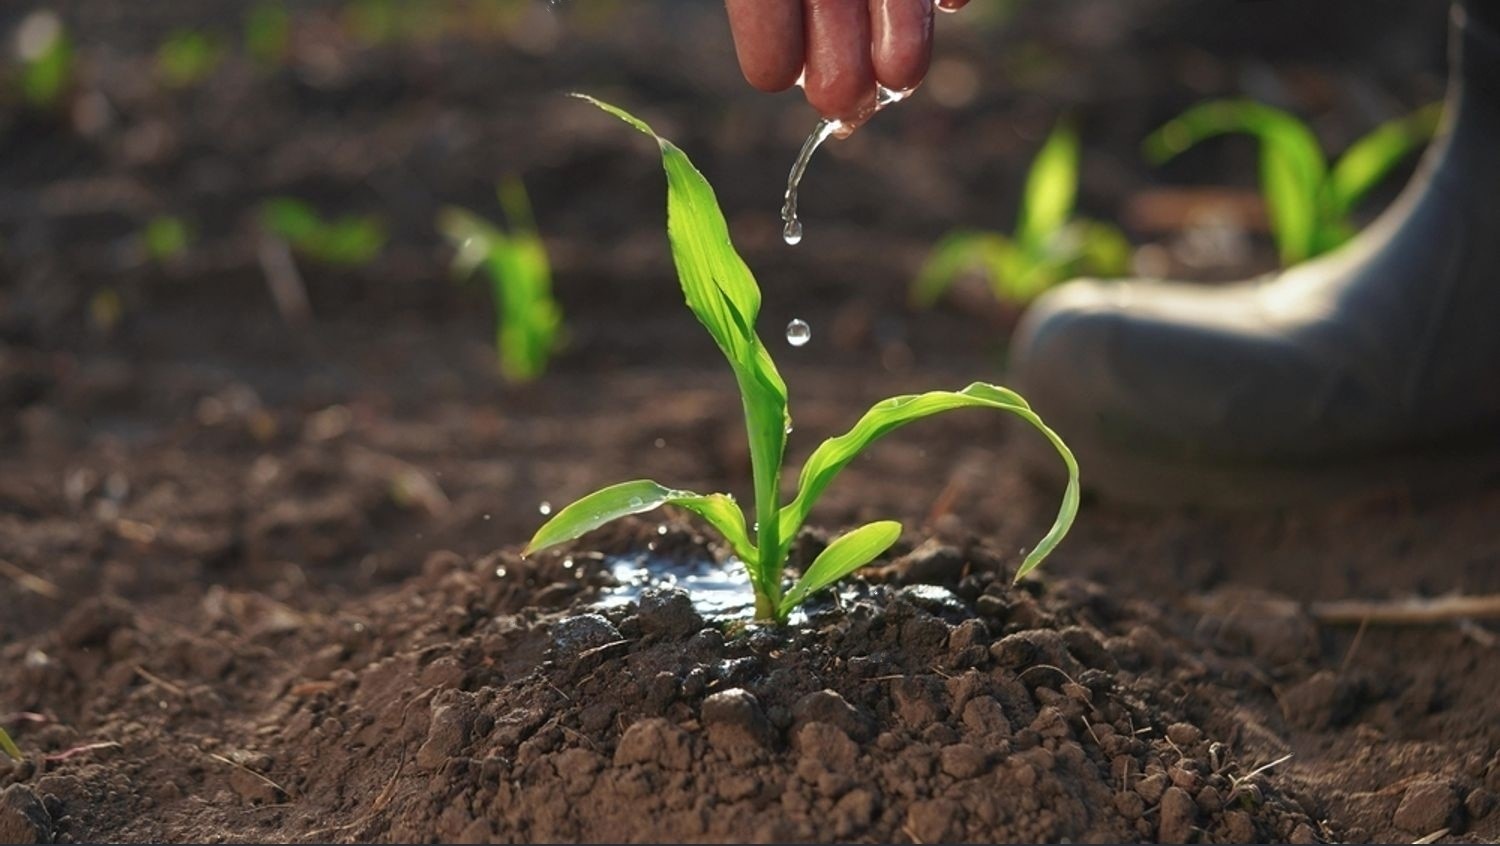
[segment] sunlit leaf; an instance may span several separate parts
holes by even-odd
[[[1284,147],[1273,143],[1263,144],[1261,151],[1261,171],[1262,189],[1281,260],[1288,265],[1297,263],[1313,256],[1319,227],[1318,212],[1319,182],[1310,182],[1306,173]]]
[[[799,605],[810,595],[836,582],[874,560],[898,540],[902,529],[901,524],[893,521],[882,521],[869,524],[848,532],[829,544],[807,569],[783,599],[780,612],[784,616]]]
[[[1068,470],[1068,481],[1061,509],[1051,529],[1026,558],[1017,574],[1018,578],[1036,567],[1062,539],[1076,516],[1079,499],[1078,467],[1075,459],[1059,436],[1044,423],[1018,394],[1005,388],[984,383],[975,383],[958,392],[940,391],[895,397],[878,403],[845,434],[824,441],[811,455],[802,469],[797,496],[782,509],[780,516],[782,538],[793,537],[827,487],[849,462],[875,441],[897,428],[933,415],[962,408],[987,408],[1006,411],[1028,422],[1042,433],[1059,453]]]
[[[762,297],[752,274],[733,246],[725,219],[710,184],[676,145],[657,135],[647,124],[619,108],[584,95],[576,95],[657,140],[668,182],[668,230],[674,261],[688,306],[711,334],[735,372],[745,411],[755,486],[760,548],[779,549],[782,541],[776,519],[780,469],[791,419],[787,407],[787,387],[754,329]]]
[[[1077,188],[1079,164],[1079,142],[1075,131],[1067,123],[1060,123],[1053,131],[1032,164],[1025,187],[1016,236],[1022,250],[1030,250],[1038,247],[1066,224],[1073,212]]]
[[[1437,129],[1442,115],[1442,103],[1434,103],[1410,115],[1384,123],[1352,145],[1335,164],[1330,175],[1329,189],[1334,210],[1339,215],[1345,215],[1399,163],[1431,140]]]
[[[756,551],[746,532],[743,514],[732,498],[723,494],[700,495],[692,492],[670,489],[648,480],[639,480],[613,485],[584,497],[562,509],[539,529],[524,551],[528,555],[577,538],[617,519],[650,511],[665,505],[675,505],[700,515],[723,535],[736,555],[750,566],[757,560]]]

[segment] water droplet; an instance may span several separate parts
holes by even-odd
[[[784,431],[786,435],[792,434],[794,430],[794,426],[789,421],[785,427]]]
[[[791,219],[784,222],[783,235],[784,241],[787,245],[794,246],[798,244],[802,241],[804,234],[804,227],[799,219]]]
[[[640,507],[645,503],[640,496],[632,496],[629,500],[629,507],[634,508]]]
[[[793,319],[788,324],[786,330],[786,338],[789,344],[795,347],[801,347],[807,344],[811,338],[811,329],[808,323],[800,319]]]
[[[566,558],[562,563],[563,568],[569,570],[573,569],[575,565],[574,559],[570,558]]]
[[[655,551],[657,547],[656,542],[652,541],[647,544],[648,551]]]
[[[495,575],[500,578],[506,577],[507,573],[507,569],[503,566],[498,566],[495,571]]]
[[[485,513],[487,514],[482,515],[482,519],[485,521],[489,521],[493,518],[491,514]],[[541,512],[545,515],[548,512],[546,511]]]
[[[664,438],[656,438],[654,442],[654,446],[659,449],[666,447],[666,442]]]
[[[539,511],[542,516],[547,516],[551,514],[553,510],[551,503],[547,501],[542,501],[539,505]],[[485,518],[488,519],[488,514]]]
[[[663,536],[668,533],[668,527],[664,524],[660,524],[657,528],[657,534]]]

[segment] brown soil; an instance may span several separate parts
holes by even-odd
[[[1059,2],[1067,16],[1029,7],[1007,30],[953,32],[952,51],[998,84],[961,109],[915,99],[818,161],[805,202],[809,241],[795,252],[776,243],[777,184],[808,121],[790,101],[743,96],[716,15],[671,3],[682,31],[662,34],[643,13],[568,29],[550,53],[534,57],[486,37],[366,48],[344,41],[331,15],[304,13],[295,68],[263,76],[234,60],[196,91],[165,94],[150,82],[149,47],[171,26],[238,15],[229,1],[123,19],[112,2],[64,3],[89,59],[86,88],[105,93],[115,115],[103,128],[16,112],[0,121],[4,279],[0,301],[0,645],[0,718],[29,756],[0,770],[0,840],[255,841],[714,840],[1307,842],[1500,838],[1500,649],[1481,621],[1398,628],[1319,625],[1305,604],[1315,600],[1500,592],[1499,490],[1425,503],[1387,492],[1313,512],[1247,516],[1131,512],[1092,502],[1040,578],[1012,588],[1008,573],[1050,520],[1056,495],[1018,472],[1016,434],[980,412],[932,420],[877,446],[830,489],[792,563],[805,562],[837,528],[883,516],[906,522],[898,550],[794,628],[764,629],[704,618],[672,590],[601,611],[616,555],[695,563],[721,552],[682,515],[622,523],[559,552],[518,559],[539,508],[628,477],[744,494],[750,480],[732,383],[677,296],[661,229],[661,176],[640,139],[554,93],[581,87],[641,108],[715,180],[739,242],[766,289],[767,334],[796,315],[815,327],[808,348],[777,347],[797,417],[790,465],[886,395],[996,377],[1006,314],[908,313],[902,287],[936,233],[991,218],[1062,104],[1096,130],[1084,205],[1109,218],[1154,179],[1134,154],[1140,134],[1186,101],[1275,74],[1337,144],[1370,122],[1347,105],[1373,85],[1409,106],[1429,97],[1440,75],[1439,16],[1415,16],[1396,49],[1339,44],[1343,64],[1310,64],[1325,52],[1278,41],[1270,3],[1208,17],[1168,2]],[[496,161],[527,174],[557,267],[573,343],[548,377],[528,390],[501,386],[490,356],[484,292],[448,284],[429,220],[445,202],[489,210]],[[340,273],[305,267],[317,322],[288,328],[266,298],[247,210],[280,192],[390,216],[394,240],[377,266]],[[151,214],[188,214],[201,236],[190,256],[162,268],[130,258],[130,237]],[[1184,163],[1173,178],[1253,173],[1254,152],[1231,146]],[[1089,68],[1034,66],[1037,45],[1095,52]],[[90,315],[104,289],[124,303],[118,324]],[[1255,46],[1246,56],[1227,49],[1225,31]],[[1214,274],[1251,273],[1261,258]]]

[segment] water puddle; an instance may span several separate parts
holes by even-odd
[[[647,552],[609,557],[604,565],[617,584],[601,590],[596,607],[606,609],[639,602],[642,594],[649,587],[676,587],[685,590],[692,598],[695,607],[706,619],[725,618],[739,619],[753,616],[755,603],[754,594],[747,571],[737,560],[724,565],[705,559],[686,561],[669,559]]]

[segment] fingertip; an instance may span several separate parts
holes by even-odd
[[[758,90],[774,93],[786,90],[794,85],[802,74],[806,47],[802,6],[802,0],[725,0],[740,67],[747,82]]]
[[[804,86],[808,102],[826,117],[844,120],[860,120],[873,108],[876,91],[876,79],[873,63],[868,0],[807,0],[805,31],[807,53]]]
[[[933,17],[933,0],[869,0],[872,25],[872,54],[875,74],[881,85],[894,90],[908,90],[920,84],[928,71],[932,53]]]

